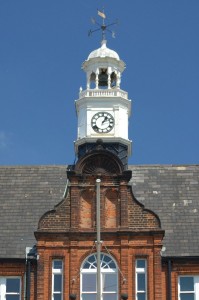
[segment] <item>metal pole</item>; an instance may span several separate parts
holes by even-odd
[[[171,259],[168,259],[168,300],[171,300],[172,298],[172,291],[171,276],[172,267],[171,263]]]
[[[30,290],[31,276],[31,272],[30,274],[31,270],[31,264],[29,259],[27,259],[26,268],[26,299],[29,300],[30,300]]]
[[[96,201],[96,212],[97,216],[96,220],[97,226],[97,300],[101,300],[101,256],[100,258],[101,250],[101,239],[100,230],[101,232],[100,223],[100,185],[101,181],[102,180],[98,179],[96,181],[96,196],[97,194]]]

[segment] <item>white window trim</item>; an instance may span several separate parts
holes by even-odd
[[[101,268],[101,282],[102,282],[101,286],[101,290],[102,300],[104,294],[114,294],[118,295],[118,268],[116,263],[114,259],[110,255],[103,253],[101,253],[101,254],[109,257],[115,264],[116,268]],[[82,289],[82,281],[83,277],[82,275],[89,274],[97,274],[97,268],[94,267],[95,263],[94,261],[93,266],[93,268],[89,269],[83,269],[84,262],[85,263],[91,256],[96,255],[96,253],[92,253],[94,254],[88,256],[84,261],[82,264],[81,270],[81,284],[80,291],[81,297],[80,299],[82,300],[82,295],[89,294],[97,294],[97,285],[96,287],[96,291],[89,291],[83,292]],[[117,291],[103,291],[103,278],[104,274],[115,274],[116,277],[117,275],[116,285],[117,283],[115,290]],[[96,278],[97,280],[97,275]]]
[[[199,300],[199,275],[180,275],[178,278],[178,299],[180,300],[180,296],[181,294],[192,293],[194,294],[194,300]],[[180,288],[180,278],[182,278],[183,277],[192,277],[194,280],[194,290],[192,291],[181,291]]]
[[[0,300],[2,299],[6,299],[6,295],[18,295],[20,300],[21,298],[21,277],[19,276],[0,276]],[[20,284],[19,288],[19,292],[7,293],[6,292],[6,280],[8,279],[12,279],[10,278],[15,279],[19,279],[19,284]]]
[[[145,300],[147,300],[147,259],[142,258],[138,258],[137,260],[136,258],[135,265],[135,269],[136,277],[135,275],[136,287],[136,300],[138,300],[138,294],[145,293]],[[145,290],[139,291],[138,290],[138,274],[144,274],[145,276]],[[137,266],[137,262],[138,260],[142,260],[145,261],[145,267],[143,268],[138,268]]]
[[[59,259],[53,259],[52,262],[52,300],[54,300],[54,295],[58,295],[57,294],[61,295],[61,300],[63,300],[63,260]],[[54,275],[61,275],[61,281],[62,279],[61,286],[62,288],[60,292],[55,292],[54,289]],[[54,262],[54,261],[58,261],[62,262],[62,268],[60,269],[55,269],[53,268]]]

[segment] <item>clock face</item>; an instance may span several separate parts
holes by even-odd
[[[105,112],[98,112],[92,117],[91,121],[91,125],[94,131],[96,131],[98,133],[106,133],[110,132],[113,129],[114,125],[114,120],[113,116],[109,113]]]

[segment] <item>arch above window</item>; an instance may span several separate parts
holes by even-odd
[[[109,255],[101,253],[101,269],[100,267],[101,275],[101,300],[118,300],[118,268],[116,263],[113,258]],[[96,299],[97,293],[97,255],[96,253],[87,257],[84,261],[81,268],[81,300],[89,300]]]
[[[107,255],[108,254],[101,253],[101,269],[117,269],[116,263],[114,261],[111,256]],[[97,254],[92,254],[94,255],[90,255],[84,262],[82,266],[82,270],[87,269],[85,270],[92,269],[97,269]]]

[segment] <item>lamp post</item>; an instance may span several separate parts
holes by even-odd
[[[100,218],[100,185],[101,181],[100,179],[96,179],[96,211],[97,219],[96,217],[97,229],[97,300],[101,300],[101,235]]]

